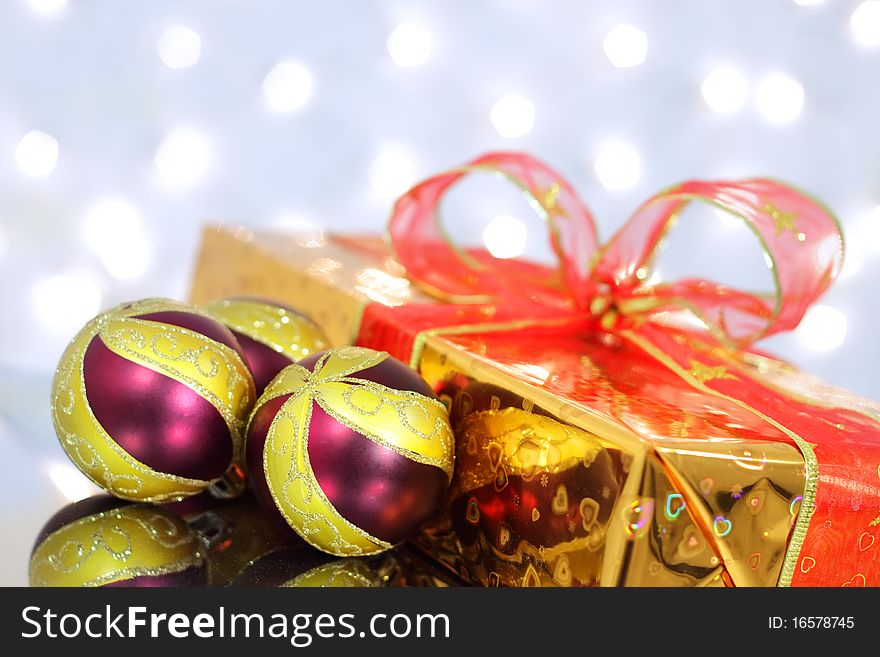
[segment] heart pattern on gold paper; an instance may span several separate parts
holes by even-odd
[[[568,498],[567,489],[564,484],[560,484],[557,488],[555,495],[551,502],[551,509],[554,515],[560,516],[568,514],[569,501]]]
[[[592,525],[597,519],[600,508],[598,502],[590,498],[583,498],[580,503],[579,508],[582,518],[582,525],[585,530],[590,531]]]
[[[487,455],[489,459],[489,464],[492,470],[495,471],[500,467],[503,454],[503,448],[498,442],[491,442],[487,448]]]
[[[715,483],[711,477],[707,477],[700,480],[699,485],[700,490],[704,495],[708,496],[711,492]]]
[[[748,498],[748,504],[749,512],[754,516],[760,513],[763,508],[765,496],[763,491],[753,491]]]
[[[757,570],[758,567],[761,561],[761,552],[755,552],[748,556],[747,562],[752,570]]]
[[[666,499],[665,509],[664,509],[667,519],[672,520],[676,520],[687,505],[683,497],[680,493],[668,493]]]
[[[554,567],[553,580],[562,586],[570,586],[572,581],[572,575],[567,554],[563,554],[558,558]]]
[[[694,525],[688,525],[682,534],[682,540],[678,547],[678,551],[682,558],[689,558],[697,554],[702,550],[704,546],[697,529]]]
[[[499,492],[503,490],[508,484],[508,479],[505,468],[503,466],[498,468],[494,482],[494,486],[495,490]]]
[[[469,394],[465,392],[461,392],[459,402],[459,411],[461,416],[465,417],[471,413],[473,409],[473,400]]]
[[[478,524],[480,517],[479,505],[475,497],[471,497],[468,502],[466,513],[466,519],[472,524]]]
[[[717,516],[713,523],[713,530],[718,537],[724,537],[728,535],[732,529],[732,522],[728,519],[722,516]]]
[[[498,531],[497,544],[499,549],[503,551],[506,550],[510,543],[511,534],[510,529],[505,523],[500,523]]]
[[[521,585],[523,587],[541,587],[540,577],[533,564],[529,564],[523,577]]]

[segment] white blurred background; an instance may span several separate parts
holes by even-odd
[[[0,378],[0,439],[8,469],[0,480],[4,518],[22,526],[21,537],[0,549],[17,561],[4,583],[23,583],[26,546],[55,507],[92,490],[68,464],[52,434],[48,410],[48,380],[66,341],[100,309],[143,296],[186,297],[202,224],[214,220],[299,230],[381,230],[394,197],[419,179],[492,149],[528,150],[565,173],[595,213],[602,238],[606,239],[648,195],[682,179],[767,175],[787,180],[819,196],[839,214],[847,234],[847,258],[842,277],[795,332],[760,344],[815,374],[870,397],[880,398],[877,292],[880,240],[880,0],[681,0],[663,3],[650,0],[515,0],[404,2],[227,0],[124,2],[109,0],[8,0],[0,5]],[[747,229],[706,209],[683,221],[660,262],[661,275],[704,274],[743,286],[766,287],[771,278]],[[501,255],[546,255],[538,224],[508,190],[464,186],[450,201],[451,220],[466,240],[481,240]]]

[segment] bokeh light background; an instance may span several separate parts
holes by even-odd
[[[682,179],[767,175],[787,180],[822,198],[839,215],[847,234],[847,257],[842,276],[795,332],[760,344],[834,384],[880,399],[877,292],[880,240],[880,0],[679,0],[673,4],[642,0],[508,0],[425,2],[304,2],[227,0],[124,2],[109,0],[11,0],[0,4],[0,379],[0,440],[7,462],[0,482],[1,516],[21,529],[0,551],[17,563],[1,583],[23,583],[29,541],[58,505],[94,490],[67,462],[51,431],[47,393],[52,370],[72,333],[102,308],[145,295],[186,298],[202,225],[213,221],[298,231],[381,230],[395,196],[416,180],[495,148],[530,151],[564,172],[590,206],[606,239],[647,196]],[[743,286],[769,287],[770,275],[747,229],[706,209],[685,216],[659,263],[661,275],[702,274]],[[547,257],[539,225],[510,190],[467,182],[451,199],[447,215],[462,239],[485,242],[496,255]]]

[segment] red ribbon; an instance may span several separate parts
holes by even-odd
[[[766,335],[795,328],[811,304],[822,294],[841,269],[844,245],[840,226],[831,212],[820,202],[786,184],[770,179],[756,178],[733,181],[689,181],[670,187],[644,202],[610,240],[600,247],[592,214],[564,177],[542,162],[524,153],[501,152],[487,154],[456,170],[436,175],[414,186],[396,202],[389,225],[390,240],[397,258],[413,281],[437,297],[458,303],[539,304],[601,317],[606,328],[649,318],[660,323],[683,310],[696,314],[718,338],[743,347]],[[759,239],[774,275],[775,295],[755,294],[703,279],[688,279],[649,285],[653,256],[664,235],[684,208],[693,201],[705,201],[743,220]],[[476,171],[497,173],[516,183],[547,225],[550,243],[559,263],[555,269],[521,259],[498,260],[484,249],[459,247],[447,238],[436,212],[444,192],[465,176]]]
[[[720,344],[745,348],[761,337],[793,329],[840,271],[844,249],[841,229],[831,212],[815,199],[783,183],[760,178],[731,181],[687,181],[663,191],[646,201],[607,243],[599,244],[592,215],[563,177],[537,159],[521,153],[492,153],[416,185],[396,202],[389,226],[392,247],[414,284],[453,304],[413,304],[392,309],[373,304],[367,306],[358,343],[390,350],[404,358],[411,354],[417,334],[436,328],[492,322],[498,327],[514,321],[570,320],[579,332],[591,323],[576,320],[593,315],[605,330],[618,331],[622,344],[636,347],[680,374],[696,380],[707,395],[706,402],[723,398],[726,409],[738,408],[766,423],[767,436],[749,435],[753,440],[785,440],[798,445],[805,457],[805,487],[780,578],[783,585],[877,585],[880,581],[880,552],[873,549],[875,540],[880,546],[880,494],[876,483],[880,470],[880,429],[875,408],[841,391],[823,391],[812,384],[807,398],[780,389],[734,353],[699,343],[692,331],[675,331],[673,319],[688,311],[699,317]],[[757,237],[772,268],[776,295],[760,295],[698,278],[649,285],[653,256],[675,217],[692,201],[707,202],[743,220]],[[517,184],[546,224],[557,263],[556,269],[522,259],[498,260],[483,248],[459,248],[446,237],[436,210],[444,193],[464,176],[477,171],[497,173]],[[490,359],[500,368],[527,360],[532,345],[496,332],[481,334],[481,341],[497,340]],[[553,376],[543,386],[559,396],[573,395],[570,379]],[[560,329],[564,353],[576,353],[582,338]],[[734,374],[702,378],[702,371]]]

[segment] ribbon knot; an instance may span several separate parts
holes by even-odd
[[[688,181],[669,188],[646,200],[607,243],[600,245],[592,215],[570,184],[552,168],[527,154],[504,152],[486,154],[458,169],[436,175],[414,186],[396,201],[388,227],[391,246],[412,281],[437,298],[451,303],[537,304],[595,317],[606,331],[618,330],[648,321],[669,322],[686,312],[699,321],[719,342],[740,347],[777,332],[792,329],[841,270],[844,238],[836,218],[821,202],[784,183],[760,177],[735,181]],[[755,235],[773,276],[775,293],[770,295],[745,291],[703,279],[689,279],[659,283],[647,283],[661,242],[686,206],[694,201],[706,202],[744,222]],[[463,248],[452,241],[441,224],[438,209],[444,193],[464,176],[476,171],[495,173],[515,184],[546,226],[549,242],[558,263],[552,268],[519,258],[498,260],[482,248]]]
[[[622,320],[628,316],[621,313],[620,309],[614,301],[612,297],[606,296],[602,296],[594,299],[590,309],[593,316],[598,320],[600,325],[604,330],[609,331],[619,330],[624,328]]]
[[[589,305],[589,314],[598,321],[601,327],[607,331],[617,331],[637,327],[649,319],[651,312],[657,308],[659,302],[656,298],[649,296],[620,295],[613,287],[607,284],[599,285]]]
[[[617,305],[610,285],[606,284],[602,284],[601,286],[597,286],[596,294],[590,302],[589,310],[592,315],[597,318],[603,317],[609,313],[617,313]]]

